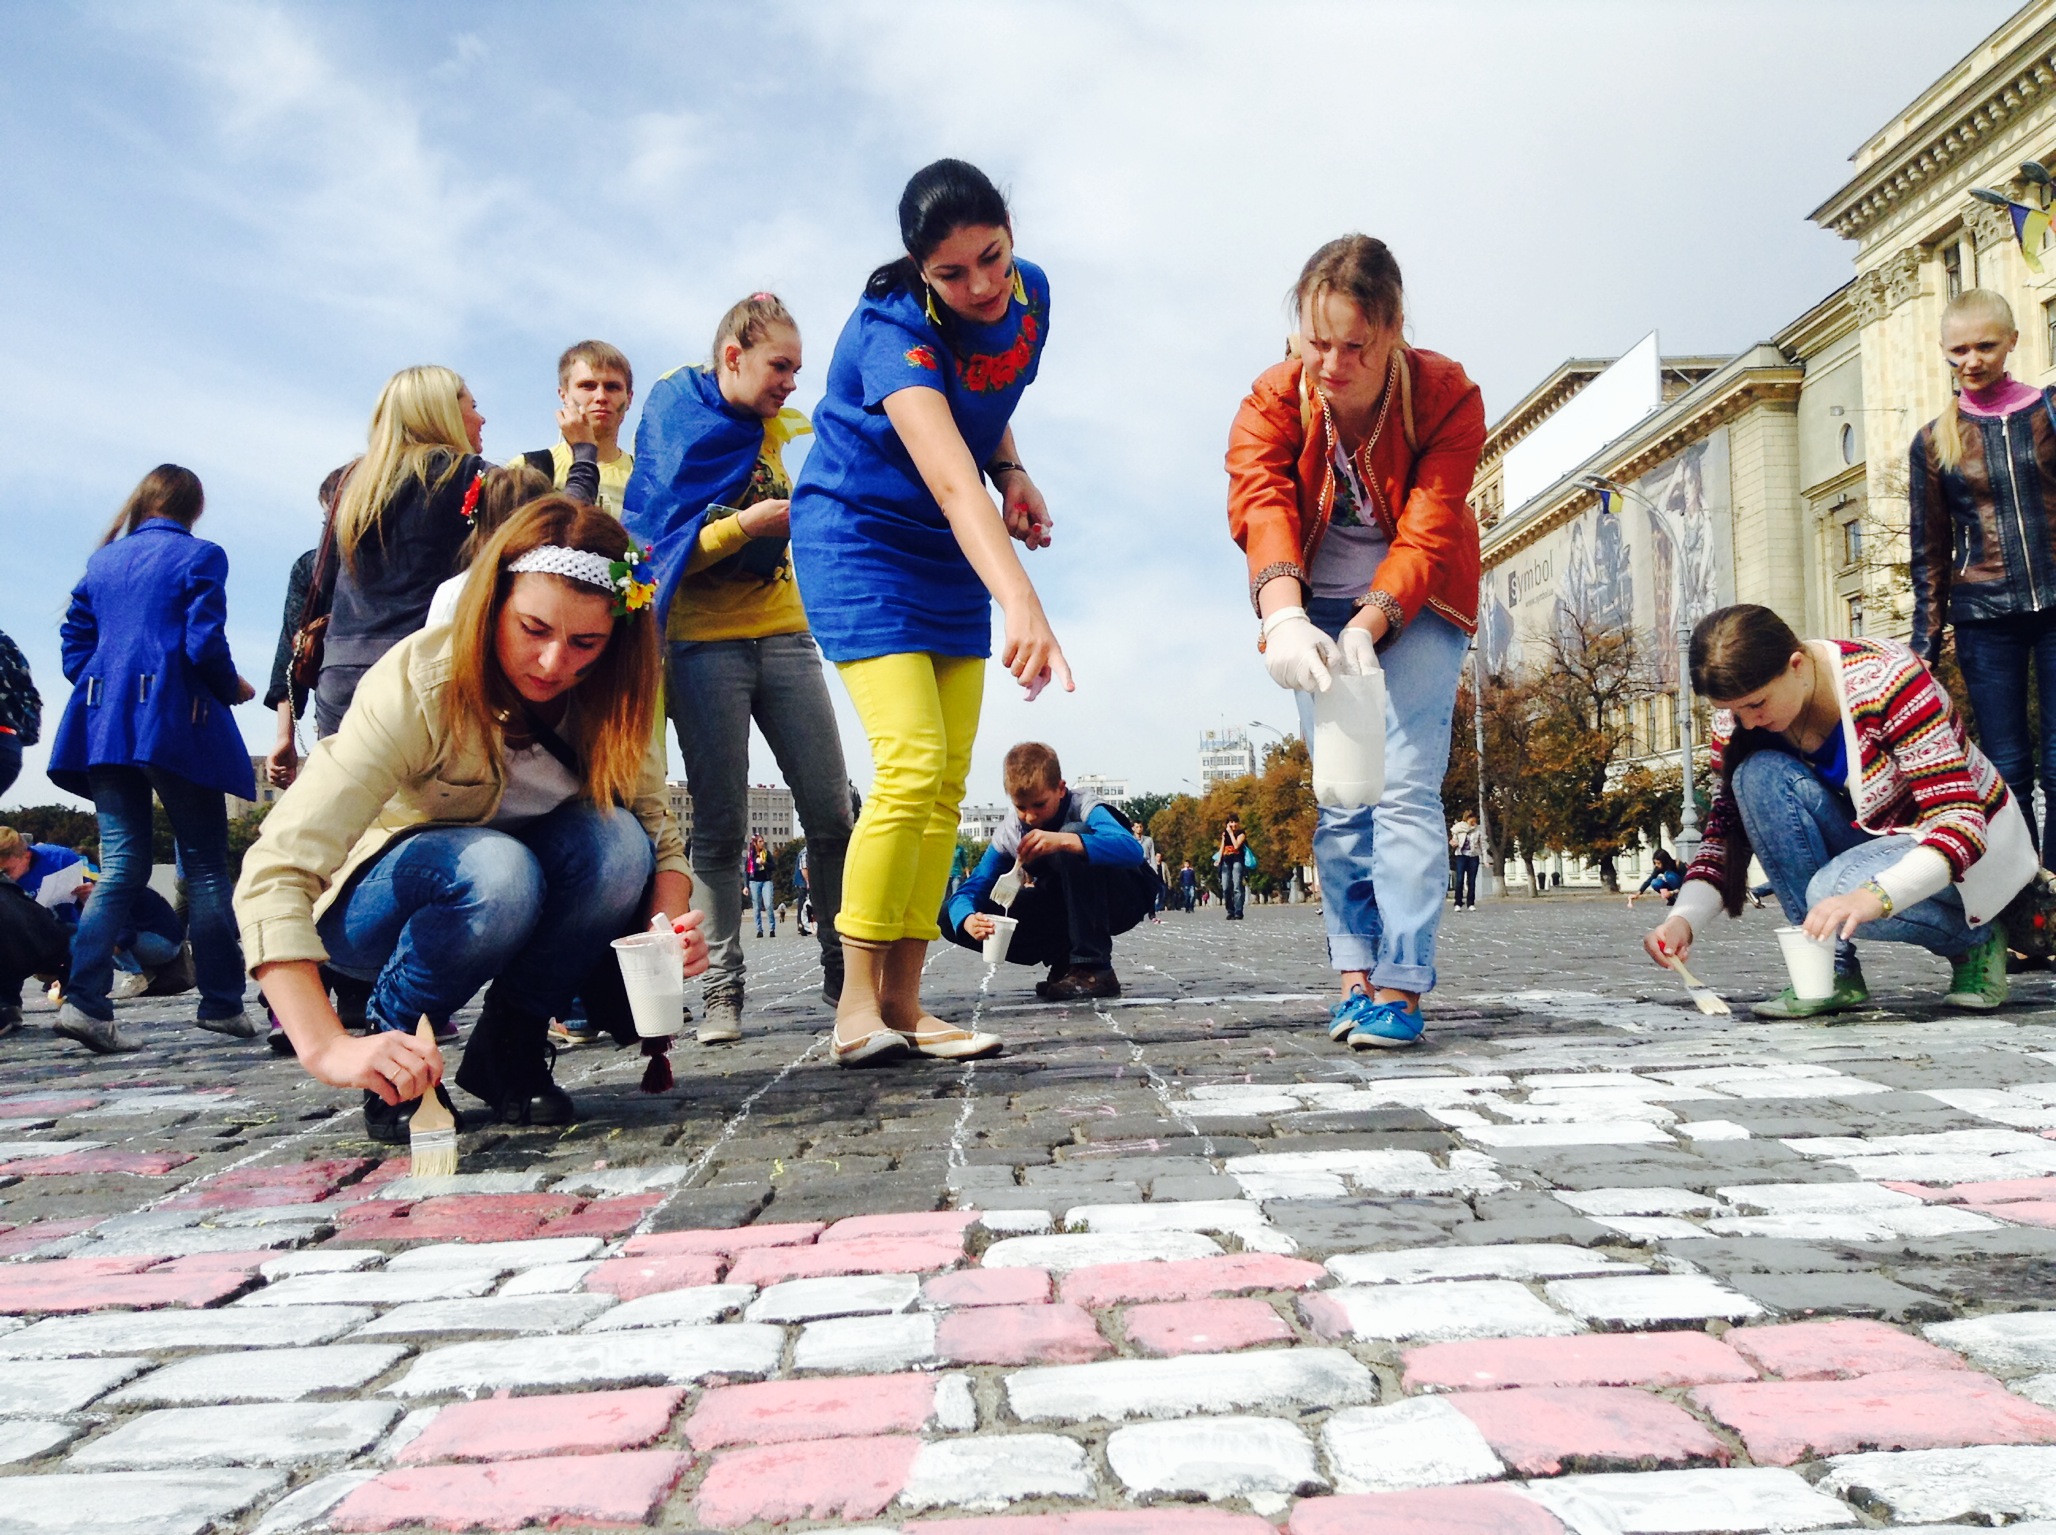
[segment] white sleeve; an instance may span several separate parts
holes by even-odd
[[[1685,920],[1696,936],[1710,919],[1724,909],[1724,899],[1721,892],[1710,882],[1704,879],[1688,879],[1681,888],[1671,909],[1671,915]]]

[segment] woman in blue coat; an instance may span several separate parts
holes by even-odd
[[[225,633],[226,553],[190,531],[205,507],[201,483],[191,471],[168,463],[146,474],[108,531],[73,594],[61,632],[63,669],[74,688],[54,740],[48,775],[59,787],[94,799],[100,832],[102,875],[73,940],[71,983],[55,1029],[100,1054],[142,1048],[115,1024],[110,996],[115,940],[129,923],[135,891],[147,883],[152,861],[152,795],[163,803],[174,833],[188,894],[201,1027],[247,1039],[259,1031],[243,1012],[243,959],[231,904],[225,795],[255,799],[249,753],[228,711],[255,693],[234,667]]]

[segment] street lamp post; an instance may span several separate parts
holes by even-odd
[[[1685,531],[1683,513],[1670,513],[1635,488],[1598,475],[1585,475],[1577,482],[1584,487],[1634,500],[1668,522],[1675,516],[1673,571],[1673,608],[1677,670],[1676,707],[1681,769],[1681,799],[1677,851],[1680,863],[1689,868],[1702,842],[1694,789],[1695,725],[1689,670],[1690,626],[1685,613],[1684,596]]]
[[[1491,847],[1485,773],[1485,749],[1484,692],[1486,676],[1481,634],[1473,639],[1472,654],[1474,678],[1473,714],[1477,773],[1478,829],[1480,854],[1479,889],[1487,899],[1497,898],[1505,892],[1489,855]]]

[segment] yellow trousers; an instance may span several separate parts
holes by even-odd
[[[905,652],[837,665],[869,739],[875,778],[847,850],[838,932],[852,938],[876,942],[939,938],[938,916],[945,894],[982,702],[984,660]]]

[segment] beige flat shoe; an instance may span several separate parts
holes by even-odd
[[[857,1040],[848,1042],[831,1035],[831,1055],[840,1067],[853,1067],[882,1062],[904,1053],[909,1048],[910,1038],[883,1026]]]
[[[917,1054],[938,1059],[968,1059],[993,1054],[1001,1049],[1003,1041],[999,1035],[942,1024],[930,1029],[905,1032],[899,1035]]]

